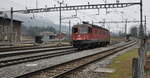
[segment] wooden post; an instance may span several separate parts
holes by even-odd
[[[132,61],[132,78],[144,78],[144,75],[142,73],[144,72],[140,71],[143,69],[140,69],[142,65],[141,61],[143,60],[140,58],[134,58]]]
[[[132,78],[137,78],[137,72],[138,66],[137,68],[138,62],[137,64],[138,60],[137,58],[133,58],[132,63]]]

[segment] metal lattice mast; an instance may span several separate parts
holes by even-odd
[[[64,1],[60,2],[58,0],[59,5],[60,3],[59,12],[59,21],[60,25],[59,30],[59,44],[61,44],[61,34],[62,22],[62,11],[61,13],[62,9],[61,11],[63,2]]]
[[[145,37],[143,25],[142,19],[143,21],[143,2],[144,1],[140,0],[140,22],[141,20],[140,25],[140,33],[139,31],[140,40],[141,44],[140,42],[139,54],[139,58],[138,69],[137,73],[138,71],[137,75],[139,75],[136,77],[140,78],[144,78],[144,68],[145,54],[145,43],[146,45],[145,38]]]

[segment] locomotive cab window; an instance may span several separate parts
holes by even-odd
[[[73,33],[77,33],[78,32],[78,28],[73,28]]]

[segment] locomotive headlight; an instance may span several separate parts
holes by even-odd
[[[77,39],[76,37],[77,40],[82,40],[82,36],[81,35],[77,35]]]

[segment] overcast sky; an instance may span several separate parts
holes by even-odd
[[[71,18],[72,24],[76,24],[77,22],[84,21],[92,21],[92,20],[96,22],[101,21],[104,19],[106,19],[106,21],[125,20],[123,19],[134,20],[138,20],[140,19],[139,14],[139,6],[137,5],[135,6],[131,6],[127,8],[121,9],[109,9],[107,10],[111,12],[108,14],[106,14],[106,10],[100,10],[100,15],[96,15],[98,12],[98,10],[82,10],[77,11],[77,16],[80,18],[72,19]],[[15,10],[25,9],[25,7],[30,8],[36,8],[36,0],[0,0],[0,9],[1,11],[6,10],[10,10],[10,7],[14,7],[14,11]],[[64,0],[64,5],[67,4],[68,6],[71,5],[83,5],[88,3],[89,1],[91,5],[92,4],[99,4],[104,3],[104,0]],[[57,12],[52,12],[48,13],[42,13],[36,14],[36,18],[42,18],[50,20],[57,24],[59,24],[59,13]],[[61,1],[62,0],[38,0],[38,8],[45,7],[46,4],[48,6],[46,7],[51,7],[55,5],[58,6],[58,5],[57,1]],[[143,0],[144,10],[144,14],[142,15],[146,15],[148,20],[148,22],[147,28],[150,24],[150,11],[149,6],[150,8],[149,2],[150,4],[150,0]],[[75,15],[75,11],[66,11],[62,13],[63,18],[68,17],[72,17],[70,16]],[[108,27],[106,28],[114,28],[115,25],[116,27],[117,28],[122,29],[124,28],[124,24],[107,24]],[[120,0],[120,2],[138,2],[141,0]],[[116,0],[107,0],[107,3],[112,3],[116,2]],[[134,24],[128,24],[130,27],[127,28],[129,28],[132,26],[138,25],[138,23]],[[32,14],[27,14],[29,15],[23,15],[26,16],[31,17]],[[63,22],[67,22],[69,19],[65,20],[63,20]],[[123,13],[123,14],[121,13],[122,11]],[[19,15],[21,15],[20,13]]]

